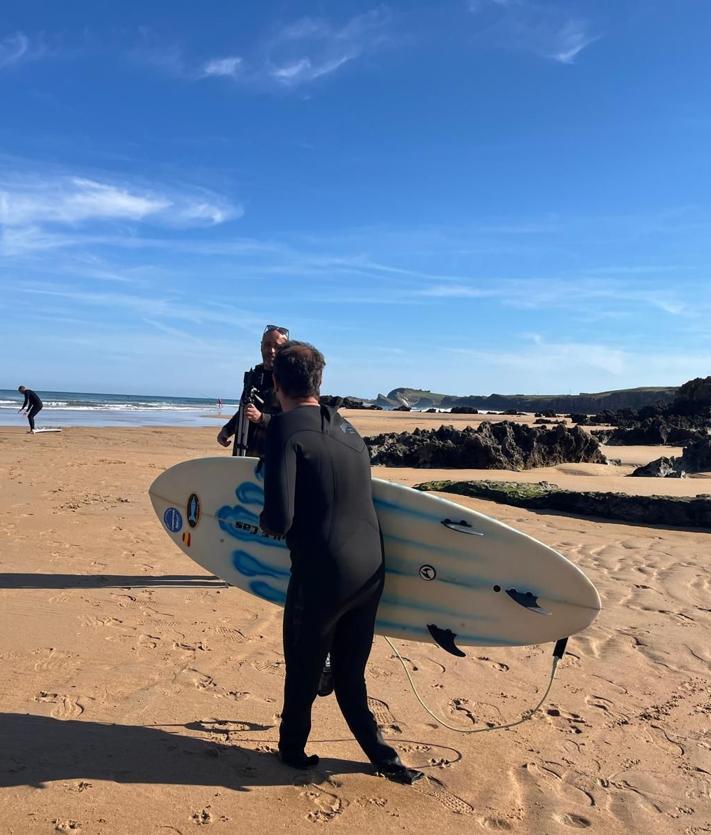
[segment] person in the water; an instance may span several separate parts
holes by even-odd
[[[305,748],[311,727],[311,713],[326,656],[330,651],[336,698],[351,731],[378,773],[400,782],[411,783],[424,775],[403,765],[394,749],[385,743],[367,703],[365,668],[372,646],[376,613],[384,582],[382,541],[372,496],[370,461],[367,447],[357,431],[332,408],[318,404],[324,357],[317,349],[307,343],[287,342],[277,351],[273,367],[275,391],[283,411],[272,417],[267,431],[264,464],[265,504],[259,521],[264,532],[285,536],[291,555],[291,574],[285,606],[283,632],[286,675],[278,751],[283,762],[298,769],[316,766],[319,756],[306,756]]]
[[[26,414],[29,424],[29,432],[35,431],[35,423],[34,419],[39,412],[43,407],[42,401],[36,392],[20,384],[18,391],[24,395],[24,401],[18,413],[22,413],[26,408]]]

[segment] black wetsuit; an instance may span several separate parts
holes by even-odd
[[[27,413],[30,429],[34,430],[35,427],[34,418],[43,407],[43,404],[39,396],[32,390],[26,388],[24,392],[24,401],[21,408],[23,409],[29,405]]]
[[[368,706],[364,672],[372,645],[376,612],[382,591],[384,572],[381,536],[372,498],[370,463],[367,447],[354,428],[331,407],[302,406],[272,418],[267,435],[265,467],[265,506],[260,520],[265,530],[286,535],[292,564],[284,616],[284,643],[286,678],[279,747],[282,754],[297,756],[303,752],[311,728],[311,712],[326,654],[331,652],[335,694],[348,725],[369,759],[376,764],[398,759],[395,750],[385,744]]]
[[[271,370],[265,369],[263,364],[258,364],[251,372],[251,385],[255,387],[264,404],[256,407],[264,414],[261,424],[255,424],[250,422],[248,431],[247,456],[258,457],[263,455],[267,427],[272,415],[281,412],[279,403],[274,390],[273,376]],[[221,433],[227,438],[234,435],[233,456],[239,455],[237,433],[239,417],[238,410],[229,421],[223,426]]]

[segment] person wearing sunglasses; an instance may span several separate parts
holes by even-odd
[[[277,414],[281,409],[274,391],[272,368],[277,349],[290,338],[288,328],[276,325],[267,325],[264,330],[261,342],[262,362],[245,374],[245,389],[242,396],[240,408],[222,428],[217,437],[218,444],[229,448],[230,440],[234,435],[233,455],[245,455],[259,458],[263,453],[266,430],[272,415]],[[246,443],[239,430],[241,409],[245,409],[245,416],[249,423]]]
[[[382,539],[373,502],[370,459],[366,444],[353,426],[334,409],[319,403],[324,356],[314,347],[303,342],[285,342],[275,356],[273,367],[275,390],[283,411],[272,419],[267,432],[264,461],[264,506],[259,525],[267,533],[285,537],[291,558],[291,572],[284,609],[283,636],[286,672],[279,738],[279,756],[283,763],[300,770],[317,766],[319,757],[304,753],[311,726],[311,714],[326,656],[330,652],[336,699],[350,729],[377,772],[396,782],[411,784],[425,775],[404,765],[393,748],[385,742],[368,705],[365,671],[373,640],[376,614],[384,583]]]

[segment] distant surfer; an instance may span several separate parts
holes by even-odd
[[[29,424],[29,432],[34,432],[35,428],[35,417],[43,407],[43,403],[37,393],[21,384],[17,390],[24,395],[24,401],[21,408],[18,413],[22,413],[27,408],[26,414]]]
[[[291,554],[291,573],[285,606],[283,632],[286,673],[284,700],[279,736],[279,756],[284,763],[301,770],[315,766],[320,758],[306,755],[305,748],[311,727],[311,713],[326,656],[330,651],[336,698],[352,733],[377,771],[390,779],[409,784],[424,775],[403,765],[394,749],[385,743],[368,705],[364,670],[372,647],[377,607],[383,590],[384,572],[382,541],[373,501],[369,453],[359,433],[332,408],[318,404],[324,357],[314,346],[298,342],[285,342],[273,360],[274,387],[283,412],[272,417],[267,431],[264,466],[265,504],[259,521],[263,530],[285,538]]]
[[[267,427],[272,416],[280,411],[279,403],[274,392],[272,366],[277,349],[290,338],[288,329],[277,325],[266,325],[261,342],[261,353],[263,361],[245,374],[245,388],[242,399],[245,403],[239,407],[244,409],[249,423],[246,450],[239,450],[240,437],[238,433],[239,411],[223,426],[217,437],[218,443],[229,448],[230,440],[234,435],[233,455],[244,454],[255,457],[262,455]]]

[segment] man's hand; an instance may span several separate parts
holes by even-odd
[[[221,430],[217,437],[217,442],[224,447],[229,447],[230,443],[230,440]]]
[[[262,419],[262,413],[253,404],[249,404],[246,409],[246,415],[249,421],[253,423],[261,423]]]

